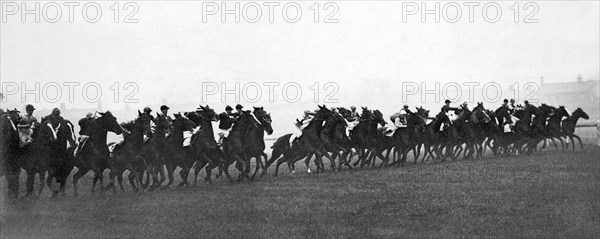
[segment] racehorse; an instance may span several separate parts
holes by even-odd
[[[76,156],[75,165],[79,170],[73,175],[74,195],[76,197],[78,196],[77,181],[91,170],[94,172],[94,176],[92,188],[92,194],[93,194],[95,186],[98,180],[100,180],[101,191],[103,191],[103,171],[110,167],[109,162],[110,153],[106,143],[108,131],[118,134],[122,134],[124,129],[117,123],[117,119],[113,116],[111,112],[108,111],[104,113],[99,112],[100,117],[91,120],[86,123],[87,129],[86,135],[89,136],[88,140],[77,147],[81,147]]]
[[[182,181],[178,186],[189,186],[188,179],[188,175],[196,160],[196,155],[191,145],[184,146],[184,131],[191,131],[197,127],[195,123],[180,114],[174,114],[175,118],[173,121],[173,133],[167,137],[166,146],[166,150],[168,157],[166,159],[166,163],[169,180],[168,184],[165,186],[170,186],[174,179],[173,173],[176,167],[180,167],[181,169],[179,173]]]
[[[15,109],[13,110],[8,110],[6,114],[0,115],[0,167],[0,177],[6,175],[7,184],[8,184],[7,198],[16,199],[19,197],[19,180],[20,168],[16,156],[19,152],[20,148],[20,139],[18,130],[16,126],[20,120],[19,112]]]
[[[378,150],[381,146],[382,140],[378,137],[378,126],[380,123],[383,127],[386,123],[381,113],[375,114],[366,107],[362,107],[362,112],[359,119],[359,122],[350,134],[351,146],[356,149],[359,156],[359,158],[354,164],[355,167],[360,163],[361,168],[372,159],[373,161],[376,154],[383,160],[382,150]],[[373,152],[369,160],[367,160],[368,152]]]
[[[571,115],[571,116],[562,121],[562,130],[563,134],[565,137],[569,137],[571,142],[573,142],[572,147],[574,151],[575,149],[575,143],[572,138],[576,138],[579,142],[582,149],[583,151],[583,145],[580,137],[573,132],[575,132],[575,128],[578,120],[581,118],[588,120],[589,118],[588,114],[581,109],[582,108],[577,108]],[[568,144],[567,142],[566,148],[568,149]]]
[[[26,197],[32,195],[34,188],[34,179],[36,174],[39,174],[39,178],[41,183],[37,194],[40,195],[46,183],[52,191],[52,179],[56,178],[62,191],[66,183],[66,179],[70,173],[73,167],[72,156],[68,154],[68,145],[74,145],[73,125],[66,119],[52,120],[44,119],[36,131],[36,135],[32,142],[21,149],[17,159],[21,168],[25,170],[27,174],[26,183]],[[60,190],[53,190],[54,197]],[[45,182],[47,171],[50,175]]]
[[[122,185],[124,171],[127,170],[130,172],[128,178],[131,186],[135,193],[139,191],[135,183],[136,179],[143,189],[145,187],[142,183],[143,173],[146,168],[146,165],[142,153],[144,145],[144,136],[148,137],[152,134],[151,129],[151,119],[149,115],[143,114],[138,111],[138,117],[134,120],[120,125],[127,131],[124,134],[124,142],[120,144],[116,144],[112,153],[111,161],[110,184],[106,187],[108,188],[112,187],[115,191],[114,182],[114,178],[117,178],[121,191],[124,192],[123,183]]]
[[[224,152],[219,148],[215,139],[211,122],[219,120],[215,111],[207,105],[205,106],[200,106],[196,112],[188,112],[183,115],[188,118],[196,124],[201,129],[192,136],[191,143],[198,160],[194,168],[195,172],[194,185],[196,185],[198,174],[202,168],[205,168],[206,174],[205,181],[210,183],[212,181],[211,176],[212,169],[219,167],[219,172],[218,177],[224,172],[230,181],[234,181],[226,170],[224,170]]]
[[[264,133],[265,132],[269,135],[273,134],[273,129],[271,125],[272,121],[270,114],[265,111],[263,107],[254,107],[253,118],[259,124],[252,124],[258,127],[247,127],[246,135],[243,147],[249,162],[250,158],[256,158],[256,168],[254,172],[251,177],[251,179],[254,179],[259,167],[262,167],[263,173],[266,172],[267,168],[266,165],[268,157],[264,151],[265,150]],[[265,161],[265,164],[262,163],[261,157],[263,157]]]

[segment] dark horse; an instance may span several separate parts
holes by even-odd
[[[91,170],[95,173],[92,186],[92,195],[98,179],[100,182],[101,192],[103,189],[103,171],[110,167],[109,161],[110,153],[106,143],[108,131],[118,134],[124,133],[122,127],[118,124],[117,120],[110,111],[103,113],[99,112],[100,116],[87,122],[87,131],[85,135],[89,136],[88,140],[83,144],[77,147],[81,147],[76,156],[75,166],[79,169],[73,176],[74,196],[78,196],[77,181]]]
[[[582,149],[583,149],[583,145],[580,137],[573,132],[575,132],[575,128],[578,120],[581,118],[588,120],[590,118],[589,117],[586,112],[584,112],[581,108],[577,108],[571,115],[571,116],[566,119],[562,121],[562,130],[563,134],[565,137],[569,137],[571,142],[572,142],[572,147],[574,151],[575,149],[575,143],[572,138],[576,138],[579,142]],[[568,142],[566,148],[568,149]]]
[[[151,120],[149,115],[143,114],[138,111],[138,117],[134,120],[120,125],[127,131],[124,134],[124,142],[116,145],[112,153],[111,160],[111,168],[110,177],[111,181],[108,187],[112,187],[115,191],[114,182],[114,178],[117,178],[121,191],[125,192],[122,184],[124,171],[128,169],[129,173],[128,178],[131,186],[136,193],[138,189],[135,182],[136,179],[141,186],[142,182],[143,173],[146,168],[144,158],[141,156],[144,144],[144,136],[149,136],[151,133]]]
[[[23,148],[18,157],[19,164],[27,173],[26,185],[27,191],[25,196],[30,196],[34,189],[34,179],[36,174],[39,174],[41,184],[38,192],[38,196],[42,192],[44,185],[44,181],[47,171],[49,174],[46,183],[52,191],[52,179],[55,178],[60,185],[60,189],[64,192],[64,187],[66,183],[66,179],[73,168],[72,154],[70,154],[69,145],[74,145],[75,141],[73,131],[74,126],[67,120],[60,118],[55,118],[45,117],[42,121],[38,129],[32,142]],[[54,197],[60,190],[53,190]]]
[[[19,151],[20,139],[18,130],[16,126],[20,120],[20,117],[17,110],[9,110],[7,115],[0,115],[0,177],[6,175],[6,178],[8,186],[7,198],[12,199],[17,199],[19,196],[19,179],[20,169],[16,156]]]
[[[184,140],[184,132],[191,131],[197,127],[195,123],[180,114],[174,114],[175,119],[173,121],[173,133],[167,137],[166,146],[165,150],[167,151],[166,163],[169,180],[167,187],[173,183],[174,178],[173,174],[176,167],[180,167],[181,169],[179,173],[182,181],[178,186],[189,186],[188,179],[188,175],[196,160],[195,154],[191,145],[183,146]]]
[[[351,146],[356,149],[359,159],[354,164],[355,167],[360,163],[361,168],[368,162],[375,160],[375,153],[379,158],[383,159],[382,150],[378,150],[382,143],[382,138],[378,137],[378,124],[385,125],[386,123],[382,115],[378,110],[374,111],[379,113],[375,113],[369,110],[365,107],[362,107],[362,112],[358,123],[350,133]],[[366,159],[370,151],[372,154],[370,159]]]
[[[266,153],[264,153],[265,146],[264,137],[264,131],[269,135],[273,134],[273,130],[271,125],[272,121],[270,114],[265,111],[263,107],[254,107],[253,115],[254,115],[253,119],[258,121],[257,127],[251,127],[247,128],[246,135],[243,147],[249,160],[252,158],[256,158],[256,168],[254,172],[251,177],[253,180],[260,166],[261,168],[262,166],[263,176],[267,169],[266,166],[267,158],[268,160]],[[263,165],[261,158],[264,158],[265,162]]]
[[[323,163],[319,163],[323,155],[329,158],[333,163],[333,158],[326,152],[324,144],[321,139],[321,132],[323,128],[323,122],[328,120],[333,116],[333,112],[329,110],[326,106],[319,106],[319,109],[309,124],[303,129],[302,134],[292,146],[290,146],[289,141],[292,134],[287,134],[278,138],[272,147],[273,149],[271,159],[269,159],[266,165],[267,169],[276,159],[277,161],[275,176],[277,176],[279,167],[282,163],[288,163],[290,171],[294,172],[294,163],[310,155],[316,155],[317,174],[320,170],[325,171],[319,167]],[[282,154],[283,158],[279,158]]]
[[[213,169],[219,167],[220,170],[218,176],[220,176],[223,171],[224,153],[218,146],[214,136],[212,122],[218,119],[217,115],[213,109],[207,105],[205,106],[200,106],[196,112],[188,112],[183,114],[201,128],[192,136],[191,143],[197,158],[196,164],[194,168],[195,172],[194,185],[196,184],[198,174],[202,168],[205,168],[206,173],[205,180],[207,182],[212,182],[211,175]],[[231,180],[232,180],[229,174],[226,170],[225,175]]]

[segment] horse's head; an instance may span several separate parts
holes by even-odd
[[[270,114],[271,113],[267,113],[263,108],[264,107],[254,107],[254,111],[253,113],[259,121],[259,123],[264,127],[265,133],[266,131],[268,135],[271,135],[273,133],[273,129],[271,125],[272,121]]]
[[[374,110],[372,116],[372,121],[376,123],[381,124],[383,126],[385,126],[387,122],[384,119],[383,114],[378,110]]]
[[[543,114],[548,115],[550,115],[553,111],[552,107],[547,105],[547,104],[544,103],[539,107]]]
[[[142,113],[138,111],[138,116],[134,121],[133,130],[138,130],[146,135],[150,135],[152,134],[151,129],[151,123],[152,121],[149,115],[145,114],[142,114]]]
[[[588,114],[581,109],[582,108],[577,108],[572,114],[573,117],[582,118],[588,120],[589,120],[589,118]]]
[[[314,119],[326,121],[327,120],[333,116],[333,112],[328,108],[324,105],[322,106],[318,105],[319,109],[316,113]]]
[[[102,129],[108,131],[113,132],[117,134],[121,134],[123,133],[123,129],[122,128],[117,121],[116,117],[114,117],[110,111],[108,111],[104,113],[98,112],[101,116],[96,119],[96,121]]]
[[[415,107],[416,109],[416,114],[425,119],[427,119],[429,116],[430,111],[425,109],[421,106],[422,107]]]
[[[200,110],[196,112],[200,115],[201,118],[211,121],[218,121],[218,116],[214,110],[207,105],[205,106],[201,106],[200,104]]]
[[[19,122],[21,121],[21,117],[18,110],[16,109],[12,110],[7,110],[7,112],[6,112],[10,119],[15,125]]]
[[[367,107],[360,107],[362,108],[362,112],[360,116],[360,120],[364,121],[365,120],[373,120],[374,116],[373,118],[373,114],[370,110],[369,111]]]
[[[196,129],[196,124],[192,121],[179,113],[174,113],[176,114],[173,114],[175,118],[172,123],[175,130],[186,131],[192,131],[195,127]]]
[[[565,108],[564,106],[560,106],[554,110],[554,115],[559,116],[562,118],[562,117],[566,116],[570,115],[569,114]]]
[[[473,115],[475,119],[474,121],[478,122],[481,121],[485,123],[489,123],[491,120],[491,118],[487,113],[484,107],[483,108],[483,103],[479,102],[477,106],[473,109]]]
[[[161,115],[157,113],[157,117],[154,118],[154,122],[156,126],[155,132],[164,132],[171,133],[172,127],[173,127],[171,122],[169,121],[165,115]]]

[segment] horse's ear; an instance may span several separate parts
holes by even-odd
[[[138,116],[141,116],[142,114],[138,108],[137,112],[138,110]]]
[[[157,112],[156,111],[157,118],[160,117],[159,113]]]
[[[103,116],[107,113],[98,112],[98,115],[99,113],[102,117]]]

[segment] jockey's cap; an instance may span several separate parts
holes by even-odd
[[[168,106],[164,105],[163,104],[160,108],[160,110],[167,110],[170,108]]]
[[[53,115],[60,115],[61,112],[60,112],[59,108],[54,108],[51,113]]]
[[[447,104],[451,103],[451,101],[447,99],[448,100],[445,100],[446,105]]]
[[[27,104],[25,108],[27,110],[25,111],[35,110],[34,106],[30,104]]]
[[[152,111],[150,107],[146,107],[143,109],[144,113],[148,113],[148,114]]]
[[[229,111],[234,109],[230,106],[228,104],[225,108],[226,111]]]
[[[241,109],[244,107],[240,104],[238,104],[234,107],[237,109]]]

